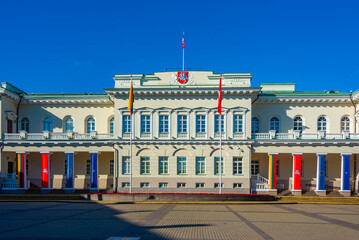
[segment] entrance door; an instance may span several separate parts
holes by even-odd
[[[259,160],[252,160],[251,163],[251,174],[252,176],[255,175],[259,174]]]
[[[8,162],[8,173],[13,173],[14,167],[14,162]]]

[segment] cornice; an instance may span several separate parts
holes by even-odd
[[[294,103],[292,102],[301,103],[330,103],[346,103],[350,102],[350,98],[347,96],[295,96],[259,96],[258,101],[257,99],[256,103],[268,103],[266,102],[275,103]]]
[[[20,100],[20,96],[17,94],[11,92],[3,88],[0,88],[0,95],[1,97],[4,96],[14,101],[18,101]]]
[[[338,146],[338,145],[342,146],[359,145],[359,141],[357,140],[337,140],[339,139],[333,140],[288,140],[276,140],[270,139],[272,140],[253,140],[253,147],[260,146],[304,146],[302,145],[309,146],[327,146],[329,145],[334,146]]]
[[[53,98],[55,99],[49,98],[43,99],[37,98],[39,99],[24,99],[26,100],[22,103],[25,104],[84,104],[89,105],[87,104],[96,105],[105,105],[103,104],[109,105],[113,105],[113,102],[107,98],[101,98],[81,99],[59,99]]]
[[[170,96],[177,95],[202,95],[200,96],[207,95],[218,95],[218,88],[206,88],[208,89],[202,88],[203,89],[194,88],[162,89],[143,89],[139,88],[134,90],[134,94],[137,96],[163,96],[172,95]],[[249,95],[258,94],[260,89],[258,88],[242,88],[224,89],[222,86],[222,95]],[[116,97],[128,96],[130,90],[126,89],[105,89],[107,93],[115,96]]]

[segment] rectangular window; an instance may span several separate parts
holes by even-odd
[[[328,162],[326,159],[325,164],[325,177],[328,177]]]
[[[238,157],[233,157],[233,175],[241,175],[242,173],[242,158]]]
[[[233,183],[233,188],[242,188],[242,183]]]
[[[219,162],[220,158],[219,157],[215,157],[214,160],[214,174],[217,175],[219,174]],[[221,172],[223,175],[224,171],[224,163],[223,158],[222,156],[221,163]]]
[[[301,159],[301,177],[304,177],[304,173],[303,168],[304,170],[303,163],[303,159]]]
[[[257,175],[259,172],[259,160],[252,160],[251,163],[251,173],[252,177],[253,175]]]
[[[167,115],[160,115],[159,118],[159,133],[169,133],[169,116]]]
[[[201,175],[199,174],[203,174],[207,173],[205,171],[205,158],[203,157],[196,157],[196,174]]]
[[[233,133],[242,133],[243,131],[243,116],[238,114],[237,114],[233,116]]]
[[[29,160],[27,160],[26,163],[26,175],[29,176]],[[66,169],[66,168],[65,167],[65,169]],[[66,174],[66,173],[65,172],[65,174]],[[30,186],[29,185],[29,187],[30,187]]]
[[[130,174],[131,163],[130,158],[131,157],[123,157],[122,160],[122,174]]]
[[[142,115],[141,118],[141,133],[150,133],[151,125],[151,116],[149,115]]]
[[[180,133],[187,133],[187,115],[178,115],[178,119],[177,123],[178,127],[177,132]]]
[[[224,115],[215,115],[215,122],[214,131],[215,133],[219,133],[220,132],[219,129],[220,131],[219,126],[221,125],[221,132],[224,132]],[[220,123],[221,121],[221,124]]]
[[[87,160],[86,163],[86,175],[90,175],[91,171],[91,160]]]
[[[280,162],[277,158],[276,171],[276,176],[279,177],[280,175]]]
[[[214,188],[219,188],[220,184],[219,186],[219,183],[214,183]],[[224,184],[222,182],[221,187],[222,189],[224,185]]]
[[[177,173],[180,174],[185,174],[187,173],[186,168],[187,170],[186,163],[186,157],[178,157],[177,160]]]
[[[122,188],[129,188],[130,186],[130,182],[122,182]]]
[[[141,182],[140,184],[140,188],[149,188],[150,184],[147,182]]]
[[[168,183],[159,183],[159,188],[168,188]]]
[[[123,118],[123,133],[130,133],[131,131],[131,116],[129,115],[124,115]]]
[[[168,157],[159,157],[159,174],[168,174]]]
[[[148,157],[141,157],[141,174],[150,174],[150,158]]]
[[[186,183],[177,183],[177,188],[185,188],[186,187]]]
[[[196,183],[196,188],[204,188],[205,186],[205,184],[203,183]]]
[[[109,175],[112,176],[114,175],[114,160],[110,160],[109,171]]]
[[[204,115],[197,115],[196,118],[196,133],[205,133],[206,131],[206,116]]]

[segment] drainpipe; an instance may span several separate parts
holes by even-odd
[[[353,192],[355,192],[356,186],[356,177],[355,173],[356,175],[357,163],[357,154],[354,153],[353,171],[353,178],[354,182],[353,187]],[[355,115],[357,111],[356,108],[356,106],[352,98],[352,94],[351,92],[349,96],[352,103],[354,107],[354,113],[353,117],[354,121],[354,133],[358,132],[357,131],[356,129],[357,123],[357,121]]]
[[[16,113],[17,117],[16,126],[16,133],[20,132],[19,131],[19,108],[24,95],[25,94],[20,94],[19,97],[20,97],[19,101],[17,105]]]

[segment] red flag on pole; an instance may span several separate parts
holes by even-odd
[[[132,74],[131,76],[131,83],[129,95],[128,108],[130,111],[130,115],[134,114],[133,113],[133,109],[134,97],[133,89]]]
[[[221,75],[220,77],[219,86],[219,90],[218,95],[219,93],[218,98],[218,107],[217,111],[221,116],[221,110],[222,94],[221,79]]]
[[[185,47],[184,34],[183,32],[182,42],[183,50]]]

